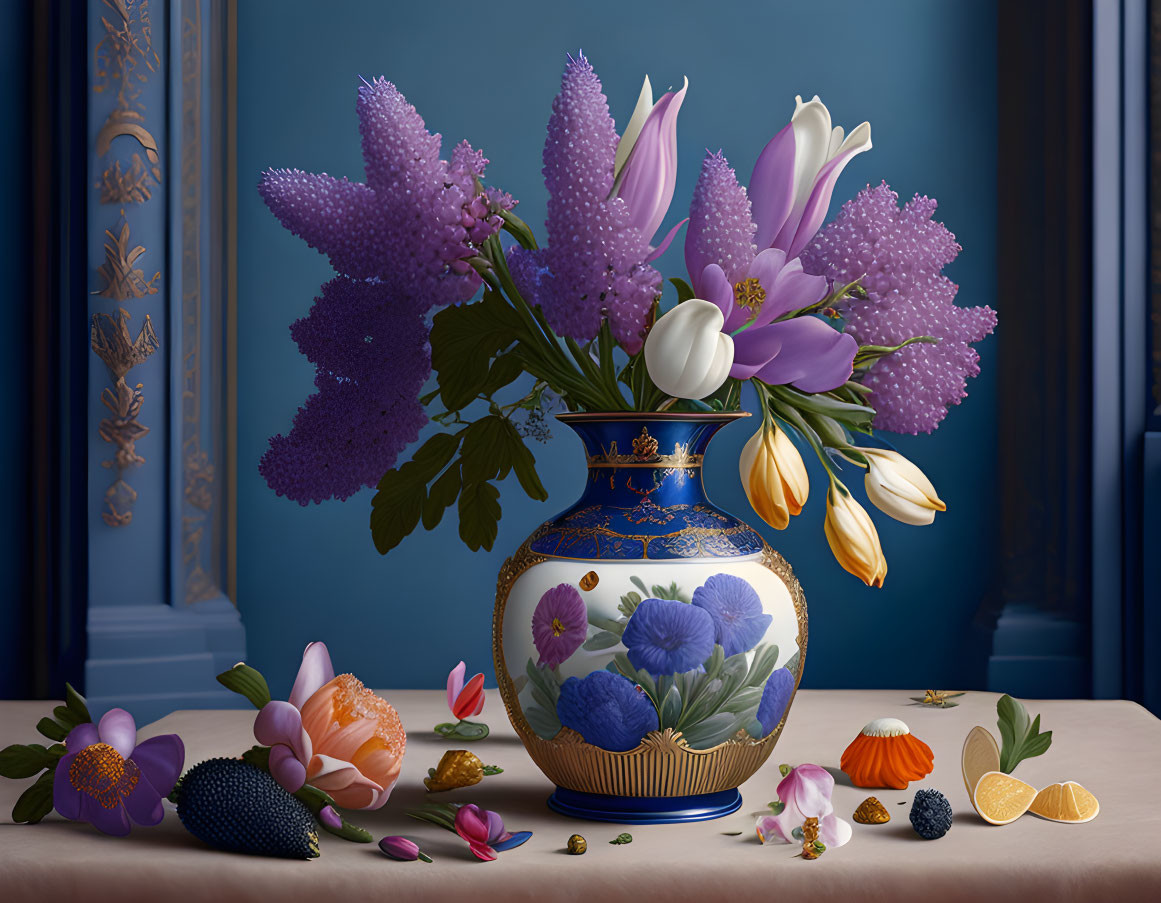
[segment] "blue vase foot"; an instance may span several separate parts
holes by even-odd
[[[742,804],[742,797],[737,789],[680,797],[626,797],[588,793],[558,787],[547,800],[548,807],[563,815],[586,820],[640,825],[693,822],[715,819],[738,811]]]

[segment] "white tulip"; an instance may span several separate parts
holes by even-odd
[[[731,336],[722,332],[724,317],[717,305],[701,299],[690,299],[681,303],[657,320],[646,339],[644,353],[648,373],[658,388],[672,396],[685,399],[701,399],[717,390],[727,379],[734,357],[734,344]]]
[[[939,497],[932,483],[918,467],[896,451],[859,447],[858,452],[865,456],[869,464],[865,479],[865,486],[868,498],[876,507],[893,518],[907,524],[918,525],[932,524],[936,511],[946,511],[946,506]]]

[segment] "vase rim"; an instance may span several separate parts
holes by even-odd
[[[587,412],[567,412],[556,414],[555,418],[564,423],[602,422],[615,421],[660,421],[681,422],[696,421],[715,423],[726,423],[752,416],[750,412],[744,411],[700,412],[655,412],[635,411]]]

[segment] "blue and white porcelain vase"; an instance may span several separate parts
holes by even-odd
[[[589,478],[578,502],[536,530],[504,565],[499,576],[493,626],[493,653],[501,692],[512,723],[536,765],[558,786],[548,804],[561,813],[597,820],[636,823],[688,821],[720,817],[741,807],[740,785],[760,767],[773,750],[800,679],[807,640],[806,607],[802,591],[787,563],[747,524],[715,507],[705,495],[701,466],[712,435],[745,413],[572,413],[558,417],[577,432],[585,447]]]

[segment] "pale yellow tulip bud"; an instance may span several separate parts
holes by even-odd
[[[865,486],[868,498],[876,507],[893,518],[907,524],[924,525],[932,523],[937,511],[945,511],[946,507],[928,478],[917,466],[895,451],[871,448],[858,448],[859,452],[866,457],[869,465],[865,480]]]
[[[772,527],[781,530],[788,525],[790,516],[799,514],[808,497],[809,483],[805,466],[793,441],[775,425],[769,429],[763,428],[754,434],[743,449],[739,462],[741,481],[751,505],[759,516]]]
[[[865,509],[848,494],[843,494],[833,481],[827,496],[827,509],[824,524],[824,531],[829,545],[836,559],[843,568],[860,579],[869,586],[881,587],[887,571],[887,565],[875,526]]]

